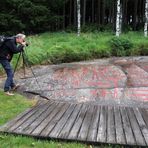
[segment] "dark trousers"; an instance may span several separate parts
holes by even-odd
[[[6,79],[4,87],[4,91],[8,91],[13,87],[15,86],[13,79],[14,74],[13,76],[13,70],[11,66],[9,61],[7,60],[0,60],[0,62],[5,71],[7,75],[7,79]]]

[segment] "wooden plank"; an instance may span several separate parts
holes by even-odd
[[[134,112],[132,108],[127,108],[127,111],[131,125],[131,126],[133,130],[134,136],[136,140],[137,145],[141,146],[145,146],[146,144],[144,138],[142,134],[139,126],[135,117]]]
[[[59,121],[70,105],[68,102],[67,104],[65,103],[63,107],[62,105],[62,107],[56,115],[49,123],[45,128],[45,130],[44,128],[40,135],[45,137],[49,135],[50,132],[55,126]]]
[[[87,141],[92,142],[96,142],[97,140],[97,133],[98,127],[100,116],[100,106],[95,106],[94,108],[94,112],[92,116],[92,119],[90,127],[88,134]]]
[[[130,123],[129,119],[127,115],[127,110],[126,112],[127,108],[123,107],[121,109],[120,107],[122,118],[123,126],[125,134],[127,144],[130,145],[135,145],[136,142],[134,137],[132,129]]]
[[[37,128],[33,130],[31,134],[35,136],[40,136],[40,134],[42,131],[48,124],[52,119],[52,117],[53,119],[56,115],[61,109],[64,105],[64,103],[57,103],[59,104],[55,107],[57,108],[54,108],[52,112],[43,120]]]
[[[15,131],[14,129],[13,132],[18,133],[24,133],[28,126],[34,122],[35,120],[36,119],[41,116],[42,116],[42,112],[43,113],[53,104],[47,103],[46,105],[37,111],[31,116],[28,118],[26,118],[28,119],[24,121],[21,125],[16,128],[15,127]]]
[[[143,109],[145,108],[141,109],[143,108],[139,109],[140,112],[148,128],[148,109]]]
[[[21,124],[22,124],[37,112],[40,112],[38,111],[43,110],[41,109],[48,105],[48,103],[45,104],[41,105],[40,105],[34,108],[32,109],[34,110],[32,110],[22,118],[15,123],[14,124],[14,125],[7,130],[10,132],[14,131],[17,127],[21,126]]]
[[[32,132],[37,128],[38,128],[38,127],[41,123],[43,120],[47,118],[47,115],[48,117],[50,113],[51,115],[51,111],[52,112],[54,108],[56,108],[58,104],[59,103],[55,102],[51,104],[50,105],[47,109],[47,110],[44,111],[46,112],[42,112],[44,113],[37,118],[29,125],[28,125],[26,129],[24,130],[23,131],[24,134],[31,135]]]
[[[23,118],[25,117],[23,116],[25,116],[31,112],[33,111],[31,110],[34,110],[38,108],[40,106],[38,105],[35,106],[30,108],[26,110],[22,113],[18,115],[13,119],[8,122],[2,126],[0,127],[0,131],[4,131],[7,132],[9,128],[10,128],[20,120]]]
[[[87,105],[84,105],[84,103],[79,114],[77,117],[77,119],[76,119],[74,124],[69,134],[68,139],[77,139],[78,134],[82,124],[84,118],[87,110]]]
[[[115,130],[115,125],[114,112],[114,108],[110,106],[108,106],[108,113],[107,128],[107,142],[110,143],[116,143],[116,136],[115,133],[116,135]]]
[[[107,138],[106,139],[107,133],[107,106],[101,106],[100,119],[98,130],[97,137],[97,141],[100,142],[104,142],[102,143],[106,142]]]
[[[49,133],[49,137],[52,137],[57,138],[60,132],[69,118],[70,117],[72,113],[75,108],[76,105],[72,104],[70,106],[59,121],[58,122],[51,132]]]
[[[138,108],[135,108],[133,109],[138,122],[142,133],[145,139],[146,144],[148,147],[148,128],[145,122],[144,121],[144,120]]]
[[[79,134],[77,139],[82,141],[86,141],[87,136],[88,134],[89,128],[91,121],[93,113],[94,106],[92,105],[88,107],[86,114],[81,127]]]
[[[28,109],[22,113],[17,116],[17,117],[10,121],[5,124],[6,125],[0,126],[0,131],[7,132],[5,131],[9,131],[7,130],[12,127],[17,121],[18,123],[18,119],[19,120],[22,118],[27,114],[32,111],[32,108],[30,108]]]
[[[115,122],[115,126],[116,138],[116,142],[119,144],[126,144],[126,141],[124,132],[123,128],[121,115],[120,112],[120,108],[118,107],[114,107]]]
[[[63,128],[58,136],[58,138],[59,138],[67,139],[68,136],[70,131],[71,131],[73,125],[81,109],[82,105],[83,104],[80,104],[76,105],[76,107],[73,112],[69,119],[68,120]]]

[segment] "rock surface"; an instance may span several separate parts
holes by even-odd
[[[32,93],[37,94],[47,99],[51,99],[61,101],[69,101],[79,103],[83,102],[96,104],[107,105],[135,106],[148,107],[148,57],[147,56],[143,57],[131,57],[103,59],[98,60],[81,62],[73,63],[66,63],[58,65],[49,65],[43,66],[33,67],[27,70],[27,75],[26,79],[17,79],[18,82],[21,83],[20,92],[28,92]]]

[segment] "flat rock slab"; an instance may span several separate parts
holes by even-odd
[[[66,63],[58,65],[49,65],[37,67],[31,70],[26,79],[21,79],[20,82],[22,85],[22,91],[38,94],[43,97],[49,99],[64,101],[90,103],[94,103],[105,105],[115,105],[147,107],[148,105],[148,57],[126,57],[124,58],[115,58],[98,60],[81,62],[73,63]],[[32,75],[32,70],[33,72],[34,75]]]
[[[72,103],[66,102],[61,102],[52,100],[27,110],[18,116],[14,119],[10,121],[3,126],[0,127],[1,132],[17,134],[31,136],[39,138],[51,139],[55,139],[75,141],[81,141],[87,143],[100,144],[98,143],[118,144],[136,146],[148,146],[148,109],[125,107],[109,106],[89,105],[85,103],[79,104]]]

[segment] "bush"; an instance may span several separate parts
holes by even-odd
[[[140,55],[144,56],[148,55],[148,45],[146,46],[147,45],[142,45],[139,47],[140,53]]]
[[[133,46],[133,44],[130,40],[116,37],[112,38],[109,42],[111,47],[111,52],[113,56],[126,56],[130,54],[130,50]]]

